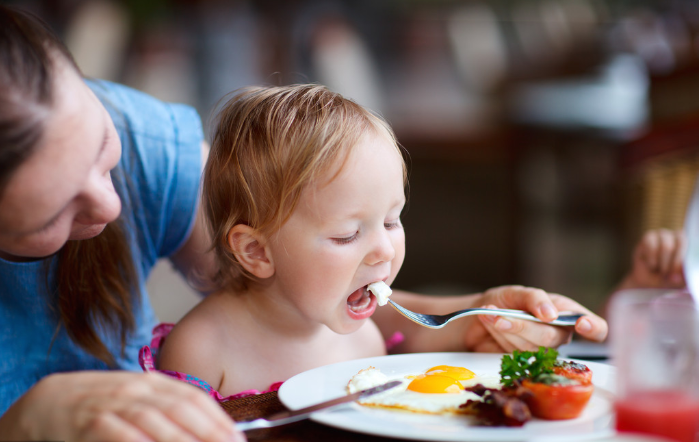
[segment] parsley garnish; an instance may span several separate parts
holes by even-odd
[[[504,355],[501,362],[501,369],[500,373],[501,379],[501,383],[505,386],[510,386],[515,380],[525,378],[535,378],[541,374],[553,372],[552,368],[558,355],[558,350],[550,348],[541,347],[535,352],[514,350],[512,356],[508,355]]]

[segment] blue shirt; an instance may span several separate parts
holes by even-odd
[[[201,170],[201,146],[203,135],[200,118],[194,109],[188,106],[164,103],[127,87],[103,81],[87,81],[89,85],[106,107],[113,119],[122,144],[122,155],[119,165],[112,172],[113,181],[122,201],[122,214],[130,231],[128,236],[139,281],[134,293],[141,298],[140,306],[135,307],[136,330],[128,337],[125,353],[122,357],[120,340],[116,333],[101,333],[102,339],[115,357],[118,369],[139,370],[138,350],[150,342],[151,330],[157,321],[146,292],[146,280],[158,258],[168,256],[177,250],[187,238],[195,218]],[[0,415],[41,378],[51,373],[93,369],[107,369],[106,364],[82,350],[68,336],[64,327],[60,328],[45,283],[45,264],[49,267],[49,286],[54,288],[57,260],[53,257],[29,262],[11,262],[0,259]]]

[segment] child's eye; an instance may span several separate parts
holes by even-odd
[[[389,222],[384,223],[384,227],[389,230],[401,227],[401,224],[400,219],[397,219],[397,220]]]
[[[333,241],[338,244],[348,244],[353,242],[357,239],[358,235],[358,232],[355,232],[354,234],[348,237],[334,238],[332,238]]]

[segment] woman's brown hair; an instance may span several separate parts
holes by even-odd
[[[119,335],[123,354],[128,334],[135,326],[133,307],[136,298],[131,294],[132,288],[137,287],[132,255],[120,219],[107,225],[101,234],[92,239],[67,242],[58,253],[57,285],[55,292],[59,324],[80,347],[109,365],[114,365],[115,358],[102,341],[97,330],[114,330]],[[29,12],[0,5],[0,195],[13,174],[22,163],[36,152],[53,105],[57,60],[65,61],[80,72],[69,52],[43,21]]]
[[[203,184],[204,206],[209,228],[212,233],[214,250],[218,265],[218,273],[215,280],[219,286],[244,291],[255,278],[244,270],[229,247],[227,238],[229,230],[237,224],[245,224],[266,235],[276,232],[292,214],[304,189],[310,184],[326,178],[330,172],[339,173],[349,151],[367,133],[388,137],[401,155],[401,150],[391,129],[385,121],[351,100],[320,85],[307,84],[275,87],[253,87],[242,89],[226,102],[218,112],[211,149],[204,173]],[[404,182],[406,176],[404,163]]]

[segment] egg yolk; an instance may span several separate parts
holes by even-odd
[[[447,366],[443,365],[433,367],[426,371],[426,374],[430,375],[437,374],[451,378],[458,381],[471,379],[475,377],[475,373],[465,368],[461,367]]]
[[[439,374],[432,374],[430,375],[422,375],[418,376],[408,385],[407,389],[417,392],[424,393],[460,393],[463,389],[462,385],[456,380],[450,377]]]

